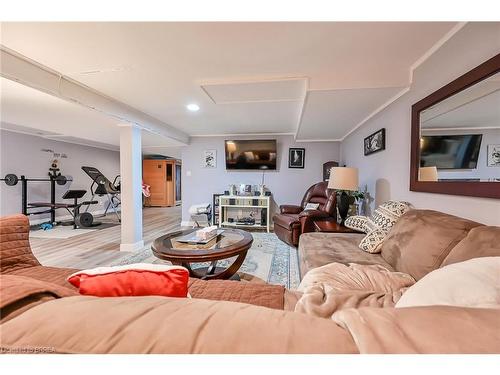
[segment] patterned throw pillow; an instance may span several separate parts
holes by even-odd
[[[318,203],[307,203],[305,207],[304,206],[304,210],[316,210],[318,209],[320,204]]]
[[[410,203],[402,201],[388,201],[378,207],[374,212],[371,217],[367,218],[365,226],[365,232],[368,234],[363,239],[359,245],[361,250],[371,253],[379,253],[381,250],[381,246],[385,238],[390,230],[399,218],[411,209],[412,205]]]
[[[381,250],[381,246],[387,234],[386,232],[380,229],[375,229],[377,230],[372,231],[365,236],[361,241],[359,245],[359,248],[364,251],[370,253],[379,253]]]
[[[348,228],[353,229],[360,232],[366,233],[366,224],[368,220],[367,216],[363,216],[355,215],[356,216],[351,216],[346,219],[344,223],[344,225]]]
[[[367,233],[377,229],[381,229],[388,232],[399,218],[404,214],[409,211],[412,207],[410,203],[402,201],[388,201],[379,206],[368,219],[366,225]]]

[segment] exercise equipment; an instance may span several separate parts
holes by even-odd
[[[92,179],[92,183],[90,189],[92,195],[91,200],[93,200],[96,195],[101,197],[106,196],[108,200],[108,203],[104,213],[104,217],[106,215],[110,207],[112,208],[114,212],[117,217],[119,222],[121,221],[120,215],[118,213],[117,209],[121,203],[119,195],[120,195],[120,175],[117,175],[112,182],[103,175],[98,169],[94,167],[82,166],[82,170]]]
[[[53,180],[59,185],[65,185],[68,181],[72,181],[73,180],[68,180],[66,176],[60,175],[55,176],[48,179],[36,178],[25,178],[24,176],[18,177],[14,174],[7,174],[4,178],[0,179],[0,180],[4,181],[6,185],[11,186],[15,186],[18,182],[24,178],[25,181],[47,182],[51,182]]]
[[[78,203],[78,199],[82,198],[86,194],[87,190],[67,190],[62,197],[64,199],[74,199],[72,204],[65,203],[39,202],[29,203],[29,208],[49,208],[52,210],[61,209],[65,209],[72,215],[73,219],[70,223],[74,229],[81,227],[90,227],[99,225],[102,223],[94,223],[93,216],[90,212],[86,212],[80,213],[80,208],[85,205],[87,207],[93,204],[98,204],[97,200],[86,201]]]
[[[55,204],[55,185],[64,185],[68,182],[72,180],[63,175],[59,173],[49,173],[49,178],[27,178],[22,174],[19,178],[14,174],[8,174],[1,180],[5,182],[7,186],[16,186],[20,181],[22,190],[21,194],[22,206],[22,213],[25,215],[34,215],[47,213],[51,213],[51,223],[55,223],[55,210],[52,206],[48,210],[37,212],[28,212],[28,183],[33,182],[50,182],[50,202],[52,205]]]

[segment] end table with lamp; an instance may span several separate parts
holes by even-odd
[[[338,202],[338,209],[341,220],[340,226],[343,227],[348,214],[349,207],[352,197],[347,194],[346,191],[357,191],[359,183],[358,178],[358,169],[349,167],[333,167],[331,170],[328,188],[340,191]]]

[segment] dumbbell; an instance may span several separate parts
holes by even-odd
[[[8,174],[4,177],[6,178],[0,179],[3,181],[9,186],[14,186],[18,183],[19,179],[15,174]]]

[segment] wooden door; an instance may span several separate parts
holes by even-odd
[[[168,204],[167,189],[167,175],[166,160],[143,160],[143,177],[144,183],[150,185],[150,190],[151,196],[145,200],[146,206],[165,206]]]

